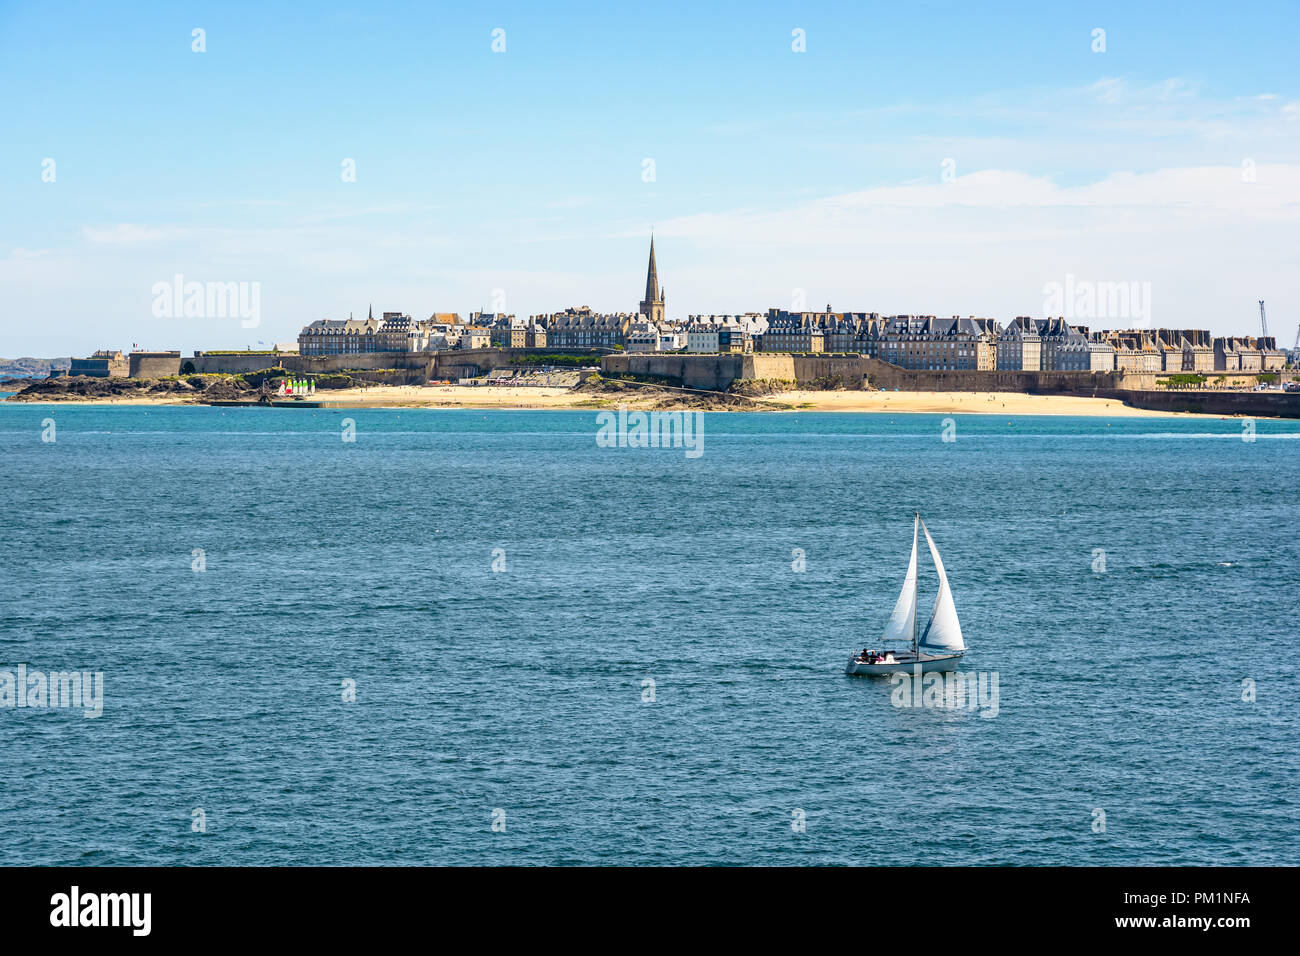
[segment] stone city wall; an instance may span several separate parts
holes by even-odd
[[[1223,391],[1102,389],[1097,392],[1099,396],[1117,399],[1133,407],[1155,411],[1182,412],[1235,416],[1300,418],[1300,392],[1260,391]]]
[[[174,352],[134,352],[129,355],[129,376],[133,378],[162,378],[179,374],[182,361],[179,351]]]
[[[601,362],[603,371],[611,375],[628,374],[665,379],[672,384],[707,390],[724,390],[735,380],[791,381],[803,386],[814,385],[859,389],[865,387],[914,391],[1007,391],[1037,393],[1079,393],[1131,384],[1141,387],[1154,387],[1154,374],[1107,372],[928,371],[903,369],[856,353],[754,353],[742,355],[672,354],[647,353],[606,356]]]

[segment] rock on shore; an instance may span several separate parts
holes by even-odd
[[[67,376],[37,380],[25,386],[8,400],[22,402],[125,400],[136,398],[173,398],[198,402],[217,400],[231,400],[256,397],[257,392],[238,377],[214,375],[192,375],[182,378],[150,379]]]

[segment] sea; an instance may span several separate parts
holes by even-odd
[[[600,411],[368,410],[110,406],[0,403],[0,863],[32,865],[182,864],[1169,865],[1300,864],[1300,676],[1297,672],[1300,422],[1205,418],[810,413],[703,413],[695,449],[600,442]],[[920,681],[846,676],[850,652],[877,645],[903,580],[918,510],[940,549],[969,651],[961,667],[981,693],[964,701]],[[35,693],[49,674],[86,673],[82,698]],[[923,624],[938,584],[923,541],[920,574]]]

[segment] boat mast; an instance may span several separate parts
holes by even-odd
[[[917,602],[917,592],[915,588],[913,589],[912,610],[912,650],[914,659],[918,659],[917,628],[916,610]],[[919,511],[915,511],[915,520],[919,523]],[[914,550],[916,542],[916,528],[914,523]]]

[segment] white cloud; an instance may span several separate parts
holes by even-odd
[[[891,235],[905,237],[942,225],[977,238],[1008,226],[1026,236],[1044,229],[1053,234],[1115,229],[1114,213],[1134,212],[1125,228],[1158,231],[1187,228],[1188,222],[1240,224],[1249,221],[1300,221],[1300,165],[1259,165],[1254,183],[1243,182],[1241,167],[1203,167],[1159,170],[1151,173],[1118,172],[1096,183],[1064,187],[1047,178],[1010,170],[985,170],[964,175],[949,183],[934,180],[871,189],[829,197],[770,211],[743,210],[686,216],[662,224],[662,235],[741,245],[756,243],[858,243],[887,226]],[[917,210],[930,210],[931,216],[917,219]],[[964,213],[977,209],[981,214],[973,219]]]
[[[789,305],[793,288],[803,290],[809,303],[863,311],[988,315],[1002,320],[1041,309],[1043,284],[1071,275],[1092,281],[1149,281],[1153,289],[1155,323],[1243,334],[1254,328],[1254,299],[1267,298],[1285,315],[1300,312],[1300,278],[1292,265],[1294,238],[1300,219],[1300,165],[1258,165],[1256,183],[1243,183],[1239,167],[1198,167],[1117,173],[1088,184],[1062,185],[1049,178],[1008,170],[987,170],[966,175],[949,185],[935,180],[869,189],[768,210],[745,209],[688,216],[659,224],[661,277],[697,311],[730,311]],[[689,265],[672,269],[672,257]]]
[[[1088,88],[1098,101],[1105,103],[1118,103],[1122,98],[1125,91],[1125,85],[1119,77],[1106,77],[1097,81]]]

